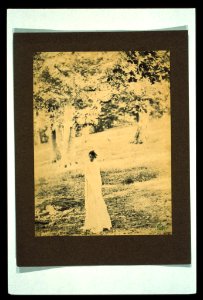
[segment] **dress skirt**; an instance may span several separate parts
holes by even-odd
[[[94,161],[90,162],[86,165],[85,174],[85,223],[83,228],[86,230],[90,230],[94,233],[98,233],[104,229],[109,229],[112,227],[110,217],[108,212],[107,207],[102,195],[102,184],[101,179],[100,170],[97,163]]]

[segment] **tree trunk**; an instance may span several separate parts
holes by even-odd
[[[134,143],[137,144],[142,144],[146,141],[148,137],[147,136],[147,121],[148,119],[146,114],[144,117],[143,113],[141,119],[140,117],[140,113],[137,113],[136,118],[137,123],[137,127],[134,139]]]
[[[57,144],[56,129],[55,129],[51,131],[52,146],[53,152],[53,158],[52,162],[56,162],[61,159],[61,155]]]
[[[75,154],[74,147],[74,129],[72,119],[73,119],[74,109],[71,105],[68,105],[68,106],[64,108],[63,126],[63,130],[61,143],[62,163],[64,166],[71,165],[75,162],[74,152]]]

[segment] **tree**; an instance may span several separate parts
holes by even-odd
[[[127,61],[130,65],[131,69],[129,72],[126,72],[128,76],[128,82],[136,82],[141,79],[146,78],[150,81],[151,84],[154,84],[156,82],[161,82],[161,80],[164,80],[169,81],[170,79],[170,55],[169,51],[134,51],[133,50],[125,52]]]
[[[169,51],[138,51],[130,50],[132,51],[123,52],[121,62],[111,72],[109,79],[111,85],[116,85],[119,89],[121,85],[123,89],[121,93],[121,106],[119,112],[125,114],[127,113],[134,116],[137,123],[139,123],[135,136],[135,143],[142,143],[143,141],[140,137],[144,128],[140,123],[143,119],[143,115],[146,114],[150,117],[160,117],[165,113],[169,112],[170,108],[170,55]],[[112,75],[116,73],[116,77]]]
[[[114,126],[127,116],[131,116],[136,123],[140,123],[144,114],[150,117],[160,117],[170,109],[170,53],[167,51],[136,51],[132,50],[126,52],[122,51],[118,52],[46,52],[36,53],[33,60],[34,84],[34,113],[35,132],[40,130],[39,122],[42,130],[50,130],[52,139],[53,151],[55,159],[67,157],[73,136],[81,134],[84,128],[89,128],[92,133],[105,130]]]
[[[45,53],[36,53],[33,60],[34,82],[34,109],[36,113],[35,123],[39,123],[42,128],[47,126],[51,139],[52,143],[53,155],[52,161],[56,161],[61,158],[61,154],[59,148],[58,141],[58,137],[62,131],[64,122],[63,121],[64,107],[70,102],[69,96],[71,92],[69,87],[64,84],[64,82],[55,66],[55,54]],[[43,121],[40,120],[40,114],[44,115]]]
[[[112,60],[107,58],[104,65],[103,60],[104,53],[64,53],[36,53],[33,64],[34,74],[34,109],[39,122],[39,116],[43,111],[46,116],[46,121],[42,122],[43,126],[48,126],[51,131],[53,150],[54,156],[53,161],[64,157],[71,157],[67,155],[71,147],[69,147],[71,142],[70,136],[74,136],[74,134],[79,134],[84,127],[92,126],[93,131],[98,131],[98,122],[101,111],[101,99],[105,98],[104,91],[101,86],[106,83],[105,78],[106,69],[112,67]],[[62,143],[57,137],[62,136]],[[64,150],[59,152],[59,148]]]

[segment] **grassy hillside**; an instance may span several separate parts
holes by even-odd
[[[102,191],[112,222],[113,228],[108,232],[104,232],[105,235],[118,235],[122,234],[131,235],[148,235],[171,234],[172,230],[171,209],[170,150],[170,119],[167,117],[157,120],[153,120],[149,122],[147,127],[144,131],[146,138],[143,144],[136,144],[132,143],[136,128],[132,126],[110,129],[104,132],[90,135],[87,139],[84,137],[79,137],[75,138],[73,146],[74,151],[74,164],[70,165],[64,162],[51,163],[51,150],[49,145],[45,144],[35,147],[35,227],[37,236],[70,235],[78,235],[85,234],[80,230],[84,222],[84,162],[88,151],[94,149],[98,154],[98,160],[101,166],[102,186]]]

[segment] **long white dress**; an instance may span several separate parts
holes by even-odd
[[[86,214],[85,219],[85,223],[83,229],[88,230],[94,233],[100,233],[104,228],[109,229],[112,227],[110,217],[107,210],[107,207],[102,196],[102,186],[100,170],[98,164],[95,159],[94,161],[90,161],[86,163],[85,170],[85,210]]]

